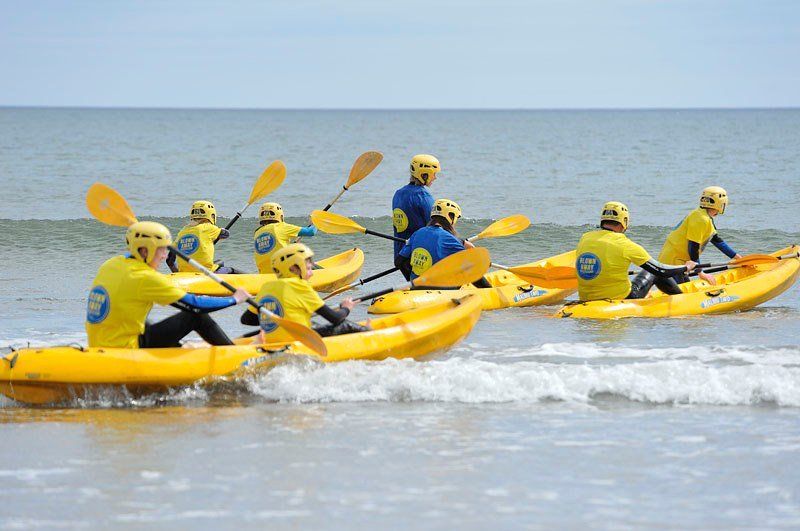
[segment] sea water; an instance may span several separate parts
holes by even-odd
[[[1,400],[0,528],[85,527],[405,528],[702,527],[800,527],[800,348],[797,343],[800,292],[796,287],[753,310],[722,316],[651,320],[586,321],[550,318],[557,306],[485,312],[465,342],[429,361],[351,362],[322,366],[302,360],[232,384],[175,389],[163,395],[136,397],[112,390],[56,408],[34,408]],[[255,111],[80,109],[0,109],[0,346],[83,344],[86,291],[100,263],[123,250],[123,231],[91,220],[83,199],[89,184],[100,180],[122,191],[140,217],[158,220],[178,232],[194,199],[211,199],[224,219],[242,207],[258,174],[275,158],[286,162],[287,180],[269,199],[281,202],[292,223],[305,224],[309,210],[322,207],[342,188],[353,160],[364,150],[379,149],[386,157],[374,173],[348,191],[333,209],[376,231],[391,232],[391,193],[406,182],[409,158],[420,151],[437,155],[444,167],[431,192],[458,201],[466,216],[457,227],[464,237],[475,234],[495,219],[514,213],[528,214],[534,225],[520,235],[484,242],[497,263],[520,264],[569,250],[595,224],[603,201],[627,202],[633,216],[630,236],[656,256],[667,233],[695,204],[703,186],[724,185],[732,198],[726,214],[717,218],[719,233],[742,254],[769,252],[800,241],[800,222],[795,214],[800,200],[800,110],[551,111]],[[362,235],[320,235],[306,241],[322,257],[357,245],[367,253],[363,277],[391,267],[391,243]],[[228,264],[251,271],[255,206],[217,249]],[[228,331],[238,334],[241,307],[214,314]],[[370,290],[402,283],[396,274],[372,283]],[[725,257],[710,247],[703,260],[724,261]],[[170,309],[155,309],[154,319],[170,314]]]

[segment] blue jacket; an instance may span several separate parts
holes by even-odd
[[[441,260],[464,249],[463,242],[439,226],[426,226],[415,232],[399,253],[401,257],[410,259],[412,271],[411,279],[416,278],[431,266]]]
[[[394,236],[407,240],[418,230],[426,226],[429,221],[434,199],[426,187],[412,184],[408,184],[395,192],[392,202]],[[396,259],[404,245],[400,242],[394,242],[394,255]]]

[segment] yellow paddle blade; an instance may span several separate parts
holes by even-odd
[[[286,176],[286,167],[282,161],[277,160],[273,162],[264,170],[252,189],[248,202],[248,206],[274,191],[282,184]]]
[[[728,265],[747,266],[752,266],[773,263],[780,261],[777,257],[771,255],[761,254],[750,254],[739,259],[731,260]]]
[[[476,247],[456,253],[445,258],[433,265],[412,283],[417,286],[458,287],[476,281],[482,277],[489,268],[491,260],[488,250],[482,247]]]
[[[509,236],[520,232],[530,226],[530,219],[521,214],[517,214],[499,220],[494,222],[478,234],[470,239],[471,242],[479,239],[500,237]]]
[[[363,179],[368,175],[380,164],[383,159],[382,153],[375,151],[368,151],[359,156],[351,168],[347,183],[344,188],[348,188]]]
[[[86,204],[89,211],[95,218],[104,223],[109,225],[127,227],[132,224],[137,222],[137,219],[128,203],[122,195],[112,188],[102,183],[94,183],[89,189],[86,196]]]
[[[357,223],[346,217],[333,213],[321,210],[313,210],[310,216],[312,223],[323,232],[331,234],[340,234],[365,233],[366,229]]]
[[[550,267],[532,266],[507,267],[508,271],[530,283],[540,287],[562,289],[577,289],[577,280],[576,269],[568,266],[556,266]]]

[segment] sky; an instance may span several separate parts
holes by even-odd
[[[508,1],[370,0],[134,1],[0,0],[0,106],[184,107],[195,108],[605,108],[800,107],[800,0],[592,0]]]

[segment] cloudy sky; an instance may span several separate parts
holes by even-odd
[[[375,0],[132,1],[0,0],[0,105],[263,108],[630,108],[653,107],[800,107],[800,0],[548,0],[509,1]]]

